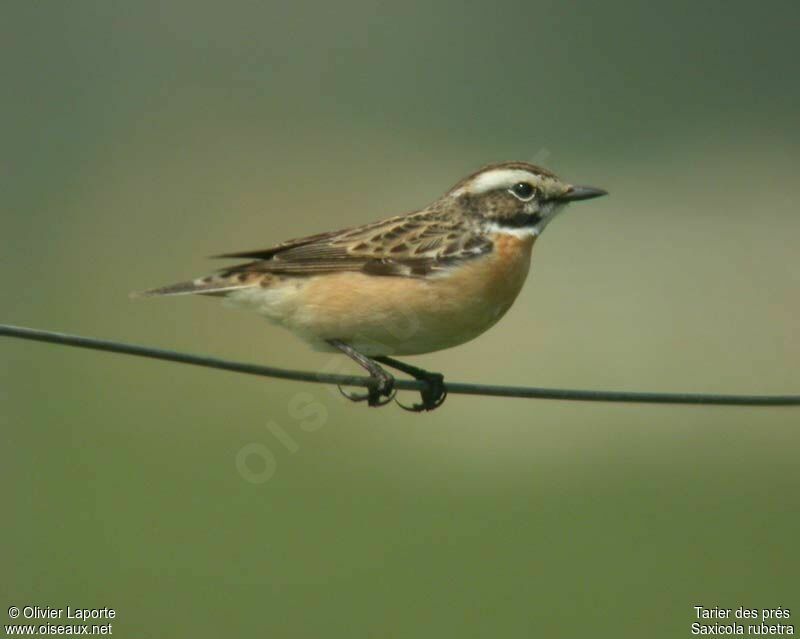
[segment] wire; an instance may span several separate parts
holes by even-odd
[[[307,382],[366,387],[374,382],[368,377],[293,370],[225,360],[203,355],[199,355],[36,329],[0,324],[0,336],[4,336],[169,361],[253,375]],[[800,406],[800,395],[732,395],[681,393],[606,391],[548,388],[508,386],[446,382],[447,393],[503,397],[549,399],[573,401],[745,406]],[[424,390],[427,382],[414,380],[397,380],[395,387],[401,390]]]

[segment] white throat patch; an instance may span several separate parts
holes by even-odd
[[[539,225],[526,227],[521,227],[517,228],[505,226],[495,223],[490,223],[486,228],[487,232],[491,234],[500,234],[512,236],[520,239],[524,239],[538,236],[541,231]]]

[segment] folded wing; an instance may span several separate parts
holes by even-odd
[[[448,268],[463,260],[471,259],[489,252],[492,248],[491,241],[467,226],[464,221],[443,216],[437,217],[421,213],[387,219],[373,224],[291,240],[266,249],[227,254],[218,256],[224,258],[248,258],[252,261],[222,269],[215,275],[144,292],[140,295],[219,294],[256,285],[262,280],[257,275],[308,276],[347,271],[358,271],[377,276],[424,277]]]

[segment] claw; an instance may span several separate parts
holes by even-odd
[[[421,412],[427,409],[421,404],[406,405],[400,402],[399,400],[395,399],[395,403],[401,408],[406,411],[411,412]]]
[[[394,400],[397,393],[397,389],[392,388],[388,390],[388,394],[383,394],[377,391],[372,395],[368,396],[368,405],[373,407],[377,407],[384,406]],[[380,399],[383,397],[385,399]]]
[[[396,400],[394,401],[403,409],[410,412],[421,412],[434,410],[443,404],[447,396],[447,391],[443,381],[443,376],[436,374],[432,374],[429,378],[425,379],[428,385],[425,389],[420,391],[422,402],[408,406]]]
[[[349,394],[343,389],[341,385],[337,385],[339,392],[346,398],[351,401],[356,402],[360,402],[365,401],[369,399],[369,394],[361,394],[355,393]]]
[[[387,383],[377,386],[370,386],[367,393],[347,393],[339,384],[337,387],[340,393],[349,400],[355,402],[360,402],[367,401],[369,406],[374,407],[384,406],[394,400],[397,392],[392,383]]]

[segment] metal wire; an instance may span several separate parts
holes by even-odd
[[[253,375],[306,382],[366,387],[373,383],[369,377],[300,371],[225,360],[208,356],[183,353],[174,351],[36,329],[0,324],[0,336],[4,336],[162,360]],[[446,382],[447,393],[503,397],[549,399],[572,401],[741,406],[800,406],[800,395],[730,395],[691,393],[633,392],[508,386]],[[395,386],[401,390],[421,390],[427,387],[424,381],[397,379]]]

